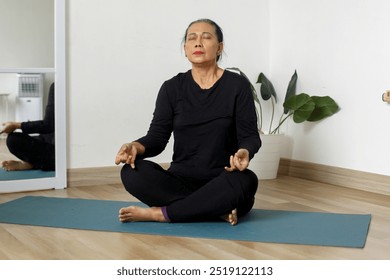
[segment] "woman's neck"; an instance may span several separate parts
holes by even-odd
[[[191,71],[194,81],[203,89],[208,89],[212,87],[215,83],[222,76],[223,70],[216,65],[212,67],[201,67],[193,66]]]

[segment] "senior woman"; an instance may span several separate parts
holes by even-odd
[[[262,145],[257,128],[257,119],[249,82],[242,76],[222,69],[217,65],[224,47],[222,29],[211,19],[201,19],[191,23],[186,30],[184,38],[184,52],[192,67],[187,72],[179,74],[163,83],[158,94],[153,117],[147,134],[137,140],[122,145],[115,159],[116,164],[125,163],[120,174],[126,191],[150,207],[127,206],[119,210],[119,221],[124,222],[146,221],[167,222],[185,222],[223,219],[234,225],[238,222],[238,218],[246,214],[252,209],[258,184],[258,177],[248,168],[250,160]],[[172,133],[174,138],[174,151],[169,169],[165,170],[160,165],[145,159],[160,154],[165,148]]]

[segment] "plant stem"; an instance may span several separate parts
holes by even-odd
[[[262,130],[263,121],[262,112],[262,107],[260,102],[258,103],[259,105],[259,115],[258,119],[260,120],[259,129],[261,133]]]
[[[271,97],[272,107],[272,111],[270,124],[269,129],[269,134],[271,134],[272,126],[274,117],[275,105],[274,99],[275,98]]]
[[[278,126],[271,132],[269,133],[272,134],[276,134],[276,133],[284,122],[292,115],[294,114],[292,113],[288,114],[282,121],[280,121]]]
[[[280,131],[280,125],[282,121],[284,114],[285,113],[282,113],[279,120],[279,124],[276,129],[278,130],[276,131],[275,132],[275,133],[279,133]]]

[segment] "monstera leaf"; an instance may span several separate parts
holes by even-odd
[[[299,123],[306,121],[311,115],[315,107],[315,103],[314,102],[308,94],[302,93],[301,94],[293,96],[286,100],[283,105],[285,109],[287,109],[292,112],[294,122]]]
[[[265,101],[270,100],[272,105],[271,115],[268,132],[270,134],[278,134],[281,126],[288,118],[292,116],[295,123],[301,123],[306,121],[313,122],[319,121],[332,115],[339,111],[339,107],[335,101],[329,96],[311,96],[305,93],[296,94],[296,89],[298,76],[295,70],[288,85],[283,105],[283,113],[276,128],[272,128],[273,124],[275,109],[275,104],[277,101],[277,94],[273,85],[270,80],[266,77],[264,73],[260,73],[256,83],[260,83],[260,94],[258,97],[255,87],[250,82],[247,76],[237,67],[231,67],[226,69],[235,71],[246,78],[249,81],[254,101],[257,103],[260,110],[255,109],[258,114],[259,126],[259,131],[262,132],[263,123],[261,102],[260,101],[260,97]]]
[[[294,122],[301,123],[305,121],[309,121],[313,122],[321,120],[332,115],[337,112],[339,108],[337,104],[331,97],[327,96],[320,97],[318,96],[310,96],[306,93],[302,93],[291,97],[285,101],[283,105],[286,110],[292,112]]]
[[[313,96],[311,97],[315,104],[315,107],[311,115],[307,120],[308,121],[313,122],[321,120],[334,114],[339,110],[339,108],[337,104],[331,97],[327,96],[320,97],[318,96]]]

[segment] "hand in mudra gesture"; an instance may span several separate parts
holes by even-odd
[[[136,156],[139,154],[143,154],[145,150],[144,146],[141,144],[137,142],[130,142],[132,143],[127,143],[122,145],[122,146],[118,152],[115,159],[115,164],[118,164],[117,165],[121,163],[128,164],[134,169],[135,168],[135,164]]]
[[[231,172],[235,170],[244,171],[249,165],[249,153],[247,149],[239,149],[235,154],[230,156],[230,167],[225,167],[225,170],[229,172]]]
[[[0,130],[0,134],[5,133],[5,134],[9,134],[15,131],[16,129],[20,129],[21,127],[21,123],[17,122],[7,122],[2,124],[3,126],[4,127]]]

